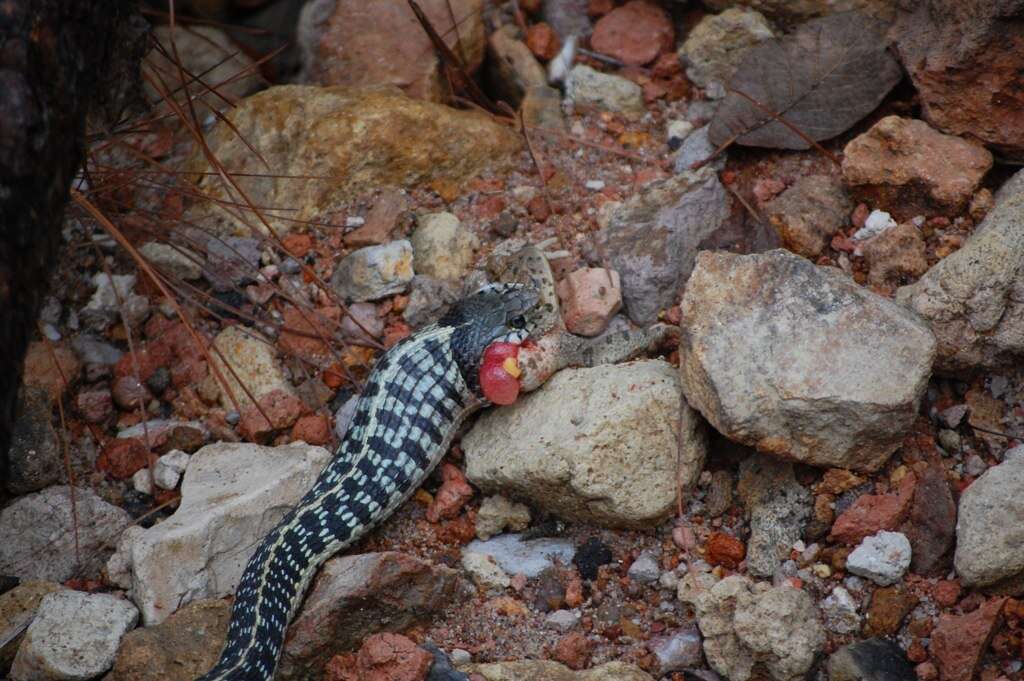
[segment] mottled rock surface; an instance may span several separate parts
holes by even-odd
[[[750,519],[750,537],[747,543],[746,563],[750,574],[761,577],[771,577],[783,560],[788,558],[793,545],[801,538],[805,524],[811,514],[811,494],[795,480],[792,464],[773,460],[756,453],[741,463],[738,492]]]
[[[594,109],[619,113],[629,118],[637,119],[646,111],[641,87],[631,81],[619,76],[603,73],[583,64],[574,67],[568,76],[567,95],[580,109]]]
[[[763,41],[774,37],[774,32],[770,24],[761,13],[753,9],[731,7],[720,13],[707,15],[690,31],[678,52],[680,58],[686,65],[687,76],[691,82],[706,89],[710,97],[720,98],[725,96],[725,89],[747,49]]]
[[[830,656],[826,665],[829,681],[916,681],[917,677],[914,670],[897,644],[889,640],[878,638],[873,638],[855,642],[842,647]]]
[[[829,244],[834,234],[848,223],[848,216],[853,207],[851,201],[839,179],[829,175],[811,175],[800,178],[765,206],[764,211],[786,248],[800,255],[811,258],[819,256]]]

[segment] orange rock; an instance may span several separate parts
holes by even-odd
[[[149,450],[140,438],[116,438],[109,441],[104,447],[96,463],[97,470],[109,473],[111,477],[122,480],[130,478],[134,473],[148,465],[149,459]]]
[[[562,637],[556,644],[552,654],[553,659],[575,670],[579,670],[585,668],[590,660],[591,646],[585,635],[580,632],[572,632]]]
[[[325,414],[315,414],[301,417],[296,421],[292,429],[292,441],[302,440],[311,445],[325,445],[331,442],[331,431],[329,419]]]
[[[460,469],[448,463],[442,465],[441,470],[443,482],[426,513],[427,520],[436,523],[443,518],[448,519],[456,517],[467,501],[473,497],[474,492]]]
[[[540,59],[547,61],[552,59],[557,55],[561,48],[561,43],[559,37],[549,25],[543,22],[529,26],[526,35],[526,44],[534,55]]]
[[[710,536],[707,543],[705,557],[707,561],[713,565],[721,565],[730,569],[736,569],[745,556],[745,546],[743,542],[730,535],[720,532],[716,532]]]
[[[883,530],[894,530],[905,520],[909,514],[916,484],[916,475],[908,474],[901,480],[897,493],[880,495],[863,495],[856,500],[853,505],[841,514],[834,522],[829,539],[851,545],[856,544],[866,537]]]

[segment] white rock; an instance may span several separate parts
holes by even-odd
[[[148,468],[144,468],[135,472],[132,477],[132,483],[133,489],[141,494],[151,495],[153,491],[152,486],[151,473]]]
[[[145,259],[159,270],[179,279],[186,280],[193,280],[201,278],[203,259],[188,249],[180,246],[157,242],[149,242],[139,248],[139,252]]]
[[[855,233],[852,238],[856,241],[864,241],[876,236],[898,225],[888,212],[875,209],[869,215],[865,221],[864,226]]]
[[[510,585],[510,578],[505,572],[494,560],[490,555],[465,550],[462,557],[462,565],[478,585],[491,589],[504,589]]]
[[[472,661],[472,655],[468,651],[454,647],[449,653],[449,657],[453,666],[458,667],[468,664]]]
[[[224,329],[215,337],[210,354],[221,375],[230,388],[242,410],[254,403],[250,396],[257,401],[274,390],[292,391],[291,383],[286,378],[273,343],[251,330],[236,325]],[[236,409],[224,387],[219,387],[221,407],[229,411]],[[214,380],[212,375],[205,380]]]
[[[824,617],[826,628],[836,633],[847,634],[859,632],[861,627],[861,618],[858,612],[857,603],[847,589],[841,586],[833,589],[830,595],[821,602],[821,607]]]
[[[574,628],[580,621],[581,617],[577,612],[564,609],[551,612],[545,619],[545,624],[549,627],[558,631],[566,632]]]
[[[476,536],[483,541],[505,530],[512,532],[520,532],[526,529],[529,525],[531,517],[529,508],[523,504],[511,501],[500,495],[495,495],[484,498],[476,517]]]
[[[661,572],[656,553],[649,550],[641,553],[631,565],[628,571],[628,576],[632,579],[643,584],[648,584],[657,581],[661,574]]]
[[[875,535],[865,538],[847,558],[847,571],[866,578],[881,586],[892,585],[899,581],[910,565],[912,554],[910,542],[904,534],[896,532],[881,531]]]
[[[605,189],[605,182],[601,180],[589,180],[585,182],[585,186],[588,190],[595,191],[599,191]]]
[[[154,480],[157,486],[166,490],[172,490],[176,488],[188,464],[190,457],[187,453],[179,450],[174,450],[159,457],[154,467],[153,474]]]
[[[91,594],[70,590],[61,590],[44,597],[16,655],[11,670],[11,681],[85,681],[96,677],[110,669],[113,664],[121,638],[138,624],[138,611],[129,601],[107,594]]]
[[[486,541],[475,540],[465,547],[464,553],[474,553],[490,556],[505,572],[513,574],[522,574],[529,578],[537,577],[544,569],[552,566],[556,558],[562,565],[569,565],[576,549],[570,540],[555,538],[543,538],[525,541],[520,541],[520,534],[505,534]]]
[[[342,298],[356,302],[372,301],[403,292],[414,277],[414,258],[412,244],[407,240],[397,240],[385,244],[361,248],[344,257],[335,270],[331,279],[331,286]]]
[[[694,130],[694,125],[690,121],[683,119],[671,120],[667,126],[667,138],[670,143],[674,140],[681,142]]]
[[[645,111],[642,88],[634,82],[616,75],[603,73],[583,64],[579,64],[572,68],[568,78],[567,95],[580,108],[592,108],[620,113],[629,118],[639,118]]]
[[[128,546],[120,547],[118,559],[131,565],[133,597],[147,626],[160,623],[181,605],[203,598],[220,598],[234,593],[246,563],[262,539],[312,485],[321,470],[332,457],[324,448],[302,445],[265,447],[244,443],[219,443],[204,447],[192,456],[181,486],[182,501],[174,515],[134,539]]]
[[[92,278],[92,282],[96,289],[86,306],[86,310],[115,310],[119,308],[119,301],[127,301],[131,294],[137,280],[135,275],[114,275],[110,276],[105,272],[96,272]]]

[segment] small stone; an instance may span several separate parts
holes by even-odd
[[[126,411],[133,411],[145,406],[153,397],[145,385],[141,383],[133,376],[122,376],[115,380],[111,390],[113,401],[122,409]]]
[[[130,478],[139,470],[147,466],[149,462],[150,450],[142,439],[131,437],[118,437],[110,441],[104,446],[95,464],[98,471],[108,472],[113,479],[124,480]]]
[[[861,621],[856,601],[844,587],[838,586],[820,603],[826,628],[835,633],[842,634],[856,633],[860,631]]]
[[[487,541],[474,540],[464,548],[464,553],[477,553],[489,556],[507,573],[524,575],[529,578],[537,577],[557,560],[564,565],[570,562],[576,550],[568,539],[545,538],[522,541],[521,535],[507,534],[494,537]]]
[[[133,488],[141,494],[152,495],[153,491],[151,473],[148,468],[142,468],[134,473],[131,478]]]
[[[487,589],[504,589],[509,587],[511,583],[509,576],[494,560],[491,556],[466,550],[462,556],[462,566],[471,576],[476,583]]]
[[[917,476],[908,475],[901,482],[895,493],[880,495],[863,495],[857,498],[851,506],[840,514],[833,525],[830,534],[831,539],[847,544],[854,544],[881,530],[896,530],[909,515],[913,502]]]
[[[713,98],[725,97],[725,88],[746,51],[753,46],[775,36],[771,26],[762,14],[752,9],[740,7],[731,7],[718,14],[708,14],[692,29],[679,49],[679,57],[686,65],[687,76],[691,82],[706,89],[707,94]]]
[[[534,55],[538,58],[547,61],[552,59],[557,55],[561,48],[561,42],[558,36],[550,26],[542,21],[529,26],[526,35],[526,44]]]
[[[545,618],[545,623],[551,628],[563,632],[567,632],[579,624],[580,620],[580,615],[570,610],[563,610],[557,610],[551,613]]]
[[[416,273],[442,279],[457,279],[463,276],[472,265],[475,251],[479,244],[478,239],[464,227],[455,215],[446,212],[423,215],[418,218],[419,225],[410,240],[414,255]]]
[[[982,658],[988,648],[993,636],[1002,622],[1003,616],[1002,612],[1006,599],[997,598],[988,601],[972,612],[961,615],[943,614],[932,632],[929,650],[941,673],[941,681],[971,681],[975,678]]]
[[[616,59],[629,66],[640,66],[651,62],[663,51],[671,50],[676,35],[671,21],[666,11],[649,0],[631,0],[624,5],[616,8],[604,16],[595,24],[593,33],[590,38],[591,47],[595,50]]]
[[[692,132],[681,142],[680,147],[675,157],[674,168],[676,173],[684,173],[690,170],[695,164],[705,164],[711,169],[721,172],[724,168],[728,157],[723,151],[714,157],[711,161],[707,162],[717,150],[715,145],[711,143],[709,136],[710,125],[705,125]]]
[[[298,418],[292,428],[291,437],[292,442],[300,441],[312,445],[328,445],[332,438],[332,431],[329,417],[324,414],[312,414]]]
[[[911,545],[904,534],[896,532],[882,531],[873,536],[865,538],[855,550],[848,557],[846,563],[847,570],[852,573],[869,579],[877,584],[884,586],[893,584],[900,580],[911,564]]]
[[[871,638],[844,646],[832,654],[826,664],[829,681],[915,681],[915,674],[899,646],[894,642],[879,638]]]
[[[25,354],[22,378],[25,387],[44,389],[51,399],[55,401],[65,394],[66,389],[75,384],[81,371],[81,364],[75,354],[65,344],[56,344],[34,341],[29,346]]]
[[[667,634],[653,638],[647,642],[647,647],[655,655],[657,672],[658,676],[666,676],[672,673],[702,667],[702,641],[700,633],[696,626],[690,624]]]
[[[706,560],[713,565],[721,565],[730,569],[736,569],[744,558],[746,554],[746,548],[742,541],[730,535],[720,532],[715,532],[708,539],[705,555]]]
[[[936,603],[941,607],[946,608],[954,606],[960,598],[961,592],[961,586],[957,581],[949,580],[940,580],[933,589],[932,595]]]
[[[628,118],[639,118],[645,111],[642,87],[622,77],[603,73],[583,64],[574,66],[569,75],[567,93],[569,97],[578,107],[585,108],[590,107],[622,114]]]
[[[476,536],[480,539],[485,541],[505,530],[512,532],[521,532],[529,526],[531,516],[529,508],[524,504],[513,502],[500,495],[485,497],[476,515]]]
[[[750,518],[750,536],[747,542],[746,559],[748,571],[754,576],[769,577],[775,573],[781,561],[787,559],[794,544],[799,541],[812,510],[811,494],[795,479],[792,464],[778,461],[763,455],[755,454],[750,456],[741,463],[738,491]]]
[[[186,452],[179,450],[174,450],[159,457],[153,469],[153,478],[157,486],[166,490],[172,490],[176,488],[187,467],[190,457]]]
[[[355,657],[355,668],[352,675],[343,674],[331,677],[328,681],[424,681],[434,661],[434,657],[407,637],[393,633],[379,633],[367,638]]]
[[[443,482],[427,510],[426,515],[428,521],[436,523],[443,519],[450,519],[457,516],[466,502],[473,497],[474,491],[467,481],[461,470],[448,463],[442,465],[440,470]]]
[[[585,668],[590,661],[591,646],[585,635],[580,632],[570,632],[558,640],[552,652],[553,659],[566,665],[571,669],[579,670]]]
[[[249,441],[259,442],[268,438],[273,432],[289,428],[296,422],[303,410],[303,404],[296,394],[282,390],[273,390],[260,398],[257,404],[243,409],[238,429],[240,434]]]
[[[829,244],[834,234],[846,225],[852,204],[840,180],[830,175],[812,175],[799,178],[793,185],[765,205],[764,212],[786,248],[804,257],[815,258],[821,254]]]
[[[243,410],[264,396],[276,390],[290,391],[291,385],[285,376],[273,343],[252,331],[239,326],[231,326],[221,331],[215,338],[210,353],[214,362],[238,404]],[[221,406],[228,411],[235,410],[236,406],[226,390],[220,388],[219,395]]]
[[[408,240],[398,240],[382,245],[362,248],[346,256],[339,264],[331,278],[331,286],[343,299],[358,302],[375,300],[403,292],[413,277],[413,248]]]
[[[901,586],[879,588],[874,591],[868,611],[864,633],[869,636],[895,636],[899,630],[904,619],[919,602],[918,598],[911,592]]]
[[[621,308],[622,303],[620,278],[617,272],[600,268],[583,268],[569,274],[557,285],[557,292],[562,304],[563,317],[567,328],[571,333],[590,337],[598,335],[606,329],[610,320]]]
[[[353,231],[346,234],[344,240],[346,245],[357,248],[380,245],[390,241],[390,235],[395,228],[400,218],[409,208],[409,198],[399,190],[385,189],[380,195],[367,215],[363,224]]]
[[[864,224],[852,237],[854,241],[864,241],[882,234],[887,230],[895,228],[898,225],[888,212],[876,209],[870,212],[864,222]]]
[[[577,548],[572,560],[583,579],[593,580],[597,578],[599,567],[610,563],[614,560],[611,551],[606,544],[596,537],[590,537],[581,545]]]
[[[913,556],[911,566],[915,573],[925,576],[936,576],[948,573],[952,560],[952,553],[956,539],[957,508],[943,466],[929,465],[920,475],[915,488],[910,513],[902,528],[911,544]]]
[[[869,282],[876,284],[883,284],[892,277],[918,277],[927,272],[926,245],[919,228],[908,222],[886,230],[880,234],[866,241],[860,246],[860,250],[869,267]]]
[[[627,573],[630,578],[642,584],[651,584],[659,579],[661,572],[656,553],[652,551],[644,551],[632,563]]]

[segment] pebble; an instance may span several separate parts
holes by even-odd
[[[694,624],[690,624],[665,635],[655,637],[647,642],[647,647],[655,655],[657,672],[658,676],[666,676],[674,672],[682,672],[689,669],[702,667],[702,640],[699,629]]]
[[[127,411],[136,411],[152,399],[152,395],[144,384],[139,382],[134,376],[121,376],[114,381],[111,392],[114,401],[120,409]]]
[[[559,282],[556,289],[562,304],[562,312],[567,330],[574,334],[591,337],[601,334],[607,327],[613,316],[621,309],[622,301],[620,277],[616,271],[599,268],[583,268],[570,273]]]
[[[675,38],[673,23],[665,10],[649,0],[632,0],[613,10],[598,20],[590,37],[591,47],[596,51],[614,58],[629,66],[640,66],[652,62],[661,52],[672,50]]]
[[[166,490],[172,490],[176,488],[181,477],[185,471],[190,458],[189,454],[179,450],[174,450],[159,457],[153,469],[153,477],[157,486]]]
[[[678,151],[675,156],[674,167],[676,174],[688,172],[695,164],[706,162],[716,150],[716,146],[710,141],[709,134],[710,126],[705,125],[697,129],[687,136],[681,143]],[[718,154],[715,158],[705,165],[716,171],[723,170],[727,161],[727,154],[723,152]]]
[[[832,175],[819,174],[801,177],[764,206],[764,211],[785,247],[794,252],[809,258],[816,258],[827,248],[835,234],[847,225],[852,203],[840,179]]]
[[[361,248],[344,257],[335,270],[331,278],[331,286],[343,299],[358,302],[377,300],[392,295],[404,292],[414,276],[413,267],[413,246],[408,240],[397,240],[384,245]]]
[[[467,550],[463,552],[461,563],[463,567],[472,577],[477,584],[487,589],[504,589],[509,587],[511,583],[509,576],[495,561],[490,555]]]
[[[642,88],[635,83],[619,76],[603,73],[583,64],[573,66],[568,78],[567,95],[579,108],[591,108],[618,113],[628,118],[637,119],[646,111]],[[557,59],[550,63],[555,64]],[[571,44],[567,41],[566,46]]]
[[[581,617],[576,611],[561,609],[550,613],[545,618],[546,625],[551,628],[561,632],[566,632],[574,628],[579,624]]]
[[[592,191],[602,191],[605,187],[605,182],[601,180],[588,180],[585,184],[586,188]]]
[[[464,553],[477,553],[492,557],[503,570],[511,574],[522,574],[529,578],[535,578],[545,569],[553,565],[555,560],[568,565],[576,550],[570,540],[557,538],[545,538],[522,541],[519,534],[504,534],[485,541],[475,540],[464,548]]]
[[[631,565],[627,573],[630,578],[642,584],[650,584],[658,580],[661,574],[657,554],[653,551],[643,551]]]
[[[461,277],[472,267],[475,251],[479,245],[479,241],[473,233],[464,227],[458,218],[450,212],[425,214],[418,218],[418,226],[410,240],[413,251],[416,273],[444,280],[453,280]]]
[[[610,563],[614,560],[611,551],[606,544],[596,537],[590,537],[576,549],[572,559],[583,579],[593,580],[597,578],[599,567]]]
[[[882,531],[872,536],[865,538],[855,550],[847,558],[846,567],[849,572],[866,578],[882,586],[898,583],[911,564],[911,544],[903,533]]]
[[[530,510],[526,505],[511,501],[500,495],[493,495],[485,498],[482,502],[476,516],[476,536],[480,539],[485,541],[505,530],[512,532],[520,532],[526,529],[529,525],[531,518]]]
[[[842,634],[851,634],[859,632],[861,627],[861,619],[856,602],[850,593],[844,587],[838,586],[821,602],[821,606],[826,628],[835,633]]]
[[[131,479],[133,488],[141,494],[152,495],[153,491],[151,473],[148,468],[141,468],[133,474]]]

